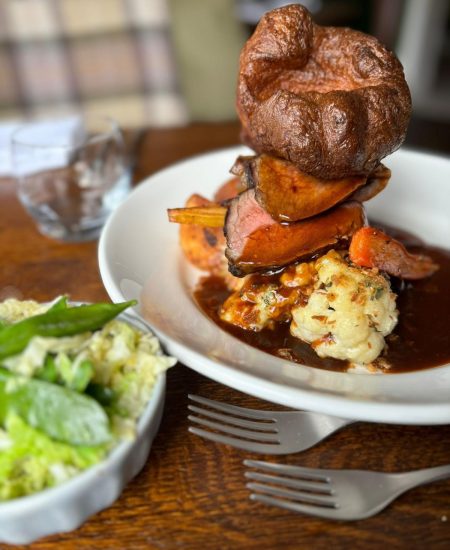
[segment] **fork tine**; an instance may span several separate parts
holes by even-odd
[[[335,514],[335,509],[326,507],[303,504],[268,496],[267,495],[251,493],[250,498],[251,500],[260,502],[292,511],[303,513],[307,515],[311,515],[328,519],[338,519]]]
[[[326,495],[332,495],[333,493],[330,485],[319,481],[312,482],[303,480],[266,474],[255,471],[245,471],[245,477],[252,480],[273,483],[295,489],[299,489],[303,490],[312,491]]]
[[[279,443],[279,439],[276,433],[256,432],[218,423],[199,417],[189,415],[188,418],[191,421],[221,432],[257,441],[266,441],[274,443]]]
[[[250,482],[246,484],[246,487],[252,491],[255,491],[259,493],[267,494],[286,499],[318,506],[323,506],[331,508],[335,508],[337,503],[329,496],[319,495],[308,492],[290,490],[285,488]]]
[[[189,432],[204,438],[215,442],[224,444],[247,451],[264,454],[278,455],[287,454],[283,446],[275,443],[264,443],[256,442],[230,437],[193,427],[188,427]]]
[[[252,468],[260,469],[278,473],[284,475],[316,481],[320,481],[328,483],[331,479],[324,473],[320,473],[314,469],[295,466],[271,463],[262,461],[250,460],[247,459],[243,461],[245,466]]]
[[[205,398],[192,394],[188,394],[189,399],[196,402],[210,407],[223,412],[233,414],[247,418],[260,419],[268,419],[275,420],[273,417],[273,411],[262,411],[254,409],[244,408],[233,405],[212,400]]]
[[[276,424],[272,422],[257,422],[218,413],[205,409],[197,407],[194,405],[188,405],[188,409],[193,412],[230,424],[260,431],[266,431],[275,432],[277,431]]]

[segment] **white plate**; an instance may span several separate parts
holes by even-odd
[[[142,302],[136,312],[146,318],[171,354],[193,369],[217,381],[258,397],[287,406],[361,420],[409,424],[445,424],[450,422],[450,365],[417,372],[391,375],[379,375],[333,372],[290,363],[244,344],[220,329],[198,309],[192,298],[191,289],[197,274],[182,257],[178,242],[178,226],[167,221],[166,209],[183,205],[187,197],[196,191],[210,198],[218,186],[229,177],[229,170],[237,155],[248,151],[240,146],[196,157],[174,165],[154,175],[137,187],[112,216],[103,231],[99,247],[99,263],[102,280],[113,301],[136,298]],[[401,150],[385,160],[394,173],[387,189],[367,205],[369,214],[386,223],[411,230],[430,243],[447,247],[450,235],[450,163],[448,159],[411,151]]]

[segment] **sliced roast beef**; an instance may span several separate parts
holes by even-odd
[[[382,191],[387,185],[391,176],[391,171],[387,167],[380,163],[378,167],[368,176],[366,184],[359,188],[351,195],[350,199],[361,202],[365,202],[371,199]]]
[[[293,223],[278,223],[260,206],[255,197],[255,189],[249,189],[231,201],[225,220],[225,234],[227,242],[226,256],[229,262],[229,271],[238,277],[253,272],[273,270],[290,264],[301,259],[305,259],[327,248],[341,245],[349,239],[354,232],[365,224],[365,216],[363,206],[355,201],[348,201],[324,213],[311,218]]]
[[[243,185],[255,188],[255,196],[260,205],[277,221],[293,222],[311,217],[325,211],[343,201],[366,183],[368,177],[350,177],[342,179],[328,180],[321,180],[303,172],[291,162],[268,155],[263,154],[255,157],[240,157],[233,167],[232,172],[240,176]]]

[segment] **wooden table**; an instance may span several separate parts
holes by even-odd
[[[75,532],[46,538],[30,547],[37,549],[160,549],[164,548],[203,549],[253,548],[258,549],[297,548],[305,549],[374,548],[402,548],[433,549],[450,547],[450,480],[419,487],[401,497],[376,517],[362,521],[341,523],[312,518],[251,502],[244,481],[242,459],[248,457],[316,467],[357,468],[398,471],[450,463],[450,427],[424,427],[354,424],[304,453],[277,459],[253,455],[205,441],[187,432],[186,408],[188,392],[247,406],[269,408],[274,407],[211,381],[180,364],[168,372],[167,396],[164,416],[147,464],[138,477],[128,485],[120,499],[110,508],[96,515]],[[101,281],[97,265],[97,243],[63,244],[41,236],[16,199],[14,183],[0,179],[0,299],[11,296],[48,300],[61,293],[69,293],[74,300],[104,300],[108,298]],[[238,143],[238,130],[235,124],[195,125],[181,129],[148,131],[141,142],[135,173],[136,181],[179,159],[193,154]]]

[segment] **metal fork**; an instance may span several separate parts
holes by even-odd
[[[450,464],[436,467],[402,473],[387,473],[357,470],[333,470],[308,468],[269,463],[260,461],[245,460],[243,465],[257,470],[245,471],[246,478],[254,481],[247,483],[247,487],[254,492],[250,495],[251,499],[290,510],[327,519],[344,520],[355,520],[362,519],[375,515],[402,493],[419,485],[450,477]]]
[[[302,411],[289,411],[283,412],[263,411],[239,407],[189,394],[187,398],[199,405],[189,404],[188,409],[198,415],[188,415],[190,421],[221,433],[217,433],[196,427],[189,427],[190,432],[207,439],[251,452],[267,454],[280,455],[302,451],[311,447],[339,429],[354,422],[352,421],[321,414]]]

